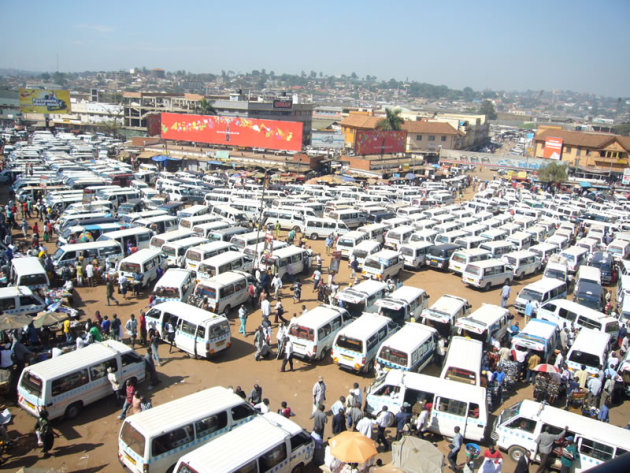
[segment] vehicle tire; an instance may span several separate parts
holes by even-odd
[[[293,468],[291,473],[302,473],[304,470],[304,465],[301,463],[300,463]]]
[[[83,406],[82,402],[79,401],[74,403],[67,407],[64,415],[66,419],[73,419],[77,417],[81,411]]]
[[[299,226],[295,226],[291,229],[297,233],[301,232],[300,228]]]
[[[484,290],[487,291],[489,291],[491,286],[491,285],[492,284],[488,283],[484,286]]]
[[[330,353],[330,348],[325,348],[322,352],[319,358],[319,361],[324,361],[329,357]]]
[[[171,466],[166,470],[166,473],[173,473],[175,468],[176,464]]]
[[[515,462],[519,462],[518,461],[521,457],[521,456],[525,455],[525,451],[526,450],[521,447],[517,446],[513,446],[508,449],[508,454],[511,459]]]
[[[224,311],[223,311],[226,316],[228,315],[231,310],[231,306],[229,304],[225,306]]]
[[[310,239],[313,240],[317,240],[318,238],[318,234],[314,233],[313,232],[310,236]]]

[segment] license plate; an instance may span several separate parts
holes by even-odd
[[[295,348],[303,349],[307,346],[300,344],[295,344],[295,346],[294,344]]]
[[[26,400],[24,400],[24,403],[30,408],[34,410],[35,410],[35,406],[33,404]]]
[[[467,278],[466,281],[472,283],[474,283],[474,280],[470,278]]]
[[[125,457],[126,457],[128,461],[134,465],[136,465],[136,461],[129,455],[126,453],[125,452]]]
[[[353,361],[354,359],[351,357],[346,355],[342,355],[342,358],[349,361]]]
[[[438,264],[438,261],[434,259],[433,258],[430,262],[433,264]]]
[[[225,342],[225,340],[219,340],[221,341],[217,341],[216,345],[219,346],[223,345]]]

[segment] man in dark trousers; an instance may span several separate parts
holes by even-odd
[[[529,473],[530,457],[530,452],[528,449],[519,459],[515,468],[514,473]]]
[[[287,362],[290,367],[290,371],[294,371],[293,362],[293,344],[289,337],[285,335],[284,340],[284,350],[282,366],[280,371],[284,373]]]
[[[346,430],[346,423],[345,410],[344,408],[340,408],[337,413],[333,416],[332,421],[332,432],[334,436]]]

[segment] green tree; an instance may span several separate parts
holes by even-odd
[[[218,114],[212,103],[206,100],[205,96],[199,103],[196,109],[197,112],[203,115],[216,115]]]
[[[630,123],[620,123],[622,124],[615,125],[613,128],[613,133],[625,136],[630,136]]]
[[[543,168],[542,168],[537,171],[538,178],[541,182],[549,184],[558,184],[567,181],[567,165],[562,165],[554,161],[552,161]]]
[[[377,128],[381,130],[391,131],[394,130],[400,130],[405,120],[400,116],[401,112],[400,108],[395,110],[387,108],[386,111],[386,117],[377,123]]]
[[[488,120],[495,120],[497,119],[497,115],[493,104],[490,100],[484,100],[481,105],[479,111],[480,114],[484,114]]]

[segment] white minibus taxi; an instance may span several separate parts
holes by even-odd
[[[630,431],[616,426],[548,405],[526,399],[502,411],[491,434],[492,439],[500,449],[507,451],[511,459],[516,463],[528,450],[533,461],[540,462],[541,458],[536,454],[538,449],[538,439],[544,427],[548,427],[551,434],[558,434],[568,427],[565,437],[572,436],[578,453],[573,463],[572,472],[580,473],[618,457],[627,454],[630,443]],[[560,468],[560,459],[554,455],[550,466],[556,470]]]
[[[578,246],[572,246],[560,252],[560,257],[566,261],[568,270],[571,274],[575,274],[581,265],[586,263],[588,255],[588,250],[582,247]]]
[[[538,256],[530,250],[522,250],[505,254],[500,258],[506,263],[508,268],[512,271],[515,279],[519,279],[528,275],[533,274],[540,270],[541,262]]]
[[[145,227],[158,234],[174,231],[178,229],[177,217],[166,214],[141,218],[134,221],[134,225]]]
[[[529,248],[529,251],[537,255],[541,261],[541,266],[545,266],[549,260],[554,254],[558,254],[560,250],[557,246],[546,243],[540,243]]]
[[[204,260],[228,251],[235,250],[234,246],[230,243],[222,241],[214,241],[212,242],[206,243],[196,246],[187,249],[184,257],[185,265],[185,269],[196,271],[199,264]]]
[[[626,240],[616,239],[607,246],[606,251],[611,254],[616,261],[627,259],[630,257],[630,242]]]
[[[207,214],[193,216],[184,218],[180,218],[178,226],[179,229],[185,229],[192,230],[198,225],[211,222],[222,221],[221,217],[220,217],[206,213]]]
[[[182,456],[173,472],[178,473],[255,473],[259,472],[292,473],[303,471],[311,463],[315,450],[315,443],[312,437],[297,424],[278,413],[269,412],[254,419],[241,427]]]
[[[397,250],[400,246],[408,241],[412,234],[416,231],[415,227],[408,225],[403,225],[390,229],[385,236],[384,247],[390,249]]]
[[[134,227],[130,228],[104,233],[99,237],[97,241],[104,241],[111,240],[118,241],[125,250],[130,246],[137,249],[148,248],[152,237],[153,237],[153,233],[149,228],[141,227]]]
[[[467,265],[462,274],[462,280],[465,284],[487,290],[494,286],[502,286],[511,282],[513,278],[513,274],[510,268],[500,259],[495,258],[475,262]]]
[[[364,278],[375,279],[381,281],[386,281],[397,276],[404,267],[404,261],[400,253],[392,250],[381,250],[366,258],[365,262],[363,263],[362,274]]]
[[[316,240],[320,238],[325,238],[332,234],[341,235],[351,231],[345,223],[328,218],[310,217],[306,217],[304,225],[303,234],[308,236],[311,239]]]
[[[72,244],[59,247],[52,258],[55,270],[59,275],[64,266],[74,266],[81,256],[85,261],[91,261],[95,259],[101,264],[110,262],[115,264],[124,257],[123,250],[120,244],[116,241],[97,241],[92,242]]]
[[[169,301],[187,301],[194,288],[195,282],[194,273],[188,270],[176,268],[169,268],[157,282],[154,287],[152,293],[155,302],[158,303]]]
[[[193,231],[189,230],[175,230],[156,235],[151,238],[150,243],[150,247],[155,248],[161,249],[164,244],[180,240],[197,235]]]
[[[18,404],[32,415],[37,417],[42,407],[46,407],[50,419],[61,417],[72,418],[76,417],[84,406],[110,396],[113,390],[107,376],[107,369],[112,368],[118,375],[122,385],[129,379],[135,379],[139,384],[145,379],[145,363],[142,357],[125,344],[111,339],[101,342],[93,343],[85,347],[26,367],[23,371],[18,382]]]
[[[411,322],[406,322],[401,329],[393,334],[382,343],[376,356],[375,363],[375,369],[378,374],[391,369],[399,369],[407,371],[421,372],[432,360],[436,349],[438,338],[438,334],[436,330],[430,327],[420,324]]]
[[[199,236],[205,238],[209,238],[209,235],[215,231],[230,228],[232,225],[228,222],[224,220],[219,220],[195,225],[192,230]]]
[[[204,279],[197,283],[194,294],[205,299],[211,312],[229,314],[232,308],[238,307],[249,300],[248,285],[248,273],[232,271],[229,271],[207,279]]]
[[[354,229],[360,226],[364,223],[364,218],[362,212],[354,209],[341,209],[339,210],[335,210],[328,213],[327,217],[339,222],[345,223],[348,228]]]
[[[166,269],[166,260],[160,249],[154,248],[144,248],[122,259],[119,263],[117,269],[119,276],[126,277],[131,284],[135,281],[135,276],[138,272],[142,274],[141,287],[145,288],[158,280],[158,268]]]
[[[217,386],[178,398],[126,418],[121,427],[118,439],[118,457],[120,462],[133,473],[165,473],[173,470],[180,457],[206,443],[255,418],[258,414],[251,405],[227,388]]]
[[[274,253],[273,252],[280,249],[288,246],[287,242],[279,240],[274,239],[272,240],[267,240],[262,243],[256,243],[245,247],[242,251],[245,255],[249,257],[254,261],[260,261],[263,256],[264,255],[270,252]]]
[[[422,311],[420,315],[419,321],[424,324],[428,325],[438,330],[440,337],[449,340],[451,336],[455,331],[455,324],[458,319],[467,315],[470,313],[471,306],[466,299],[456,296],[446,294],[442,296],[433,304],[428,308]]]
[[[449,265],[448,269],[452,271],[456,274],[462,274],[466,267],[470,264],[490,259],[490,254],[488,251],[478,248],[473,248],[469,249],[455,250],[449,260]]]
[[[511,349],[519,351],[525,354],[530,351],[539,355],[541,363],[548,363],[558,344],[558,324],[542,319],[531,319],[523,329],[511,339]]]
[[[197,235],[164,244],[161,249],[167,260],[167,264],[169,267],[182,268],[185,264],[185,256],[188,249],[210,242],[207,239],[199,237]]]
[[[425,265],[428,250],[433,246],[433,243],[421,241],[416,241],[414,242],[410,241],[400,246],[399,252],[403,259],[405,269],[406,268],[417,269]]]
[[[546,320],[556,323],[560,327],[568,326],[569,327],[586,328],[603,332],[609,334],[615,338],[619,331],[619,322],[616,318],[607,316],[600,312],[573,301],[562,299],[558,299],[542,305],[538,310],[537,317]]]
[[[374,312],[377,310],[376,301],[386,296],[388,287],[385,282],[368,280],[360,283],[352,287],[345,288],[336,294],[335,301],[338,305],[346,309],[352,317],[358,317],[364,312]]]
[[[351,318],[347,311],[341,308],[330,305],[321,305],[314,308],[297,317],[291,319],[288,330],[290,340],[292,341],[294,350],[294,355],[307,361],[324,360],[331,352],[334,339],[340,330],[350,322]]]
[[[263,255],[260,269],[265,270],[274,267],[271,274],[276,274],[282,279],[286,280],[285,275],[288,275],[288,279],[292,280],[295,275],[306,272],[310,269],[310,257],[306,249],[294,246],[288,246],[275,251],[269,255]]]
[[[461,434],[467,439],[477,441],[484,439],[488,426],[488,414],[485,388],[469,385],[424,374],[392,369],[372,382],[367,392],[366,399],[366,411],[371,415],[376,416],[383,406],[388,406],[388,410],[394,414],[399,412],[404,402],[413,406],[419,403],[431,403],[432,407],[427,424],[429,431],[450,438],[455,436],[454,428],[459,425]]]
[[[606,367],[608,349],[610,345],[611,335],[603,332],[584,328],[577,335],[573,344],[568,351],[566,364],[569,370],[574,373],[580,370],[583,365],[592,378],[597,375],[601,367]]]
[[[344,234],[339,236],[336,243],[336,249],[341,252],[342,258],[349,258],[350,255],[353,249],[360,243],[368,238],[366,234],[360,231],[356,230]]]
[[[266,238],[266,233],[259,231],[253,231],[232,236],[230,243],[235,246],[238,251],[243,251],[245,247],[259,243],[264,243]]]
[[[507,237],[506,241],[512,244],[516,250],[525,250],[529,248],[533,243],[533,238],[531,234],[524,231],[516,231]]]
[[[492,339],[500,341],[506,336],[510,314],[508,309],[491,304],[483,303],[480,307],[469,315],[461,318],[457,320],[456,324],[459,334],[489,344]]]
[[[478,340],[457,336],[453,336],[450,341],[440,376],[443,379],[450,380],[477,386],[481,386],[481,369],[483,354],[483,343]]]
[[[47,289],[50,285],[47,273],[38,257],[28,257],[15,257],[11,259],[10,278],[10,284],[13,286],[26,286],[32,290],[43,289]]]
[[[4,287],[0,288],[0,309],[3,314],[14,315],[22,314],[25,315],[32,315],[45,310],[46,306],[45,302],[38,296],[33,293],[31,289],[25,286],[13,286],[9,287]]]
[[[377,241],[381,243],[384,243],[385,234],[387,231],[387,227],[382,224],[375,223],[373,224],[369,224],[359,227],[358,230],[363,232],[368,235],[368,239]]]
[[[388,336],[400,328],[387,317],[372,313],[364,313],[339,331],[333,343],[332,354],[332,361],[343,369],[347,369],[357,373],[369,372],[373,365],[374,359],[380,346]]]
[[[480,244],[478,248],[486,250],[490,253],[492,258],[499,258],[503,255],[514,251],[514,248],[512,244],[504,240],[493,240],[495,241],[490,241]]]
[[[387,296],[376,301],[378,309],[378,313],[389,318],[397,324],[402,326],[406,322],[410,320],[427,308],[429,296],[425,290],[410,286],[402,286]]]
[[[382,244],[375,240],[364,240],[352,250],[351,254],[348,259],[352,261],[356,258],[360,268],[364,264],[365,260],[370,256],[376,253],[382,249]]]
[[[560,280],[544,277],[524,287],[517,295],[514,305],[515,310],[520,314],[524,314],[527,302],[532,301],[534,312],[536,314],[539,307],[552,300],[565,298],[567,294],[567,284]]]
[[[226,272],[235,270],[250,271],[252,267],[252,259],[240,252],[232,250],[216,255],[204,260],[200,263],[196,272],[198,282],[202,279],[207,279]]]

